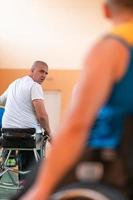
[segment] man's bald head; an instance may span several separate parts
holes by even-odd
[[[48,69],[48,66],[46,62],[42,61],[35,61],[32,66],[31,69],[32,70],[33,70],[37,67],[41,65],[43,65],[47,67]]]
[[[35,61],[32,66],[31,69],[30,77],[36,82],[40,84],[43,84],[41,83],[45,80],[47,73],[48,75],[48,67],[47,63],[46,63],[42,61]]]

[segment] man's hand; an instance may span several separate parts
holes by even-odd
[[[47,141],[51,143],[52,141],[52,135],[50,131],[50,133],[45,130],[44,132],[44,136],[48,137],[45,139],[49,140]]]

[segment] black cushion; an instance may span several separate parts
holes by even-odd
[[[2,139],[1,143],[2,147],[7,148],[35,148],[36,146],[36,142],[35,137],[32,136],[35,134],[36,130],[35,128],[23,128],[25,129],[17,128],[2,128]]]
[[[37,131],[36,130],[35,128],[3,128],[1,129],[2,133],[8,133],[6,132],[14,133],[18,133],[16,132],[22,133],[26,133],[33,134]]]

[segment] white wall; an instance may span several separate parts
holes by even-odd
[[[34,60],[40,59],[46,61],[51,68],[57,68],[55,69],[66,68],[75,69],[79,68],[82,62],[83,58],[93,42],[107,29],[108,29],[109,25],[103,17],[101,9],[101,2],[104,0],[4,0],[0,0],[0,61],[0,68],[29,68]]]
[[[57,128],[58,127],[60,122],[61,106],[61,95],[60,91],[45,91],[44,95],[45,94],[44,102],[45,106],[45,107],[49,117],[49,121],[52,134],[54,134],[54,132]]]

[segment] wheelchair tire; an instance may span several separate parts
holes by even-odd
[[[117,190],[109,186],[102,184],[83,183],[82,183],[74,183],[76,184],[71,184],[64,187],[60,189],[60,190],[53,194],[50,200],[127,200],[126,197],[124,197],[122,193],[121,193]]]

